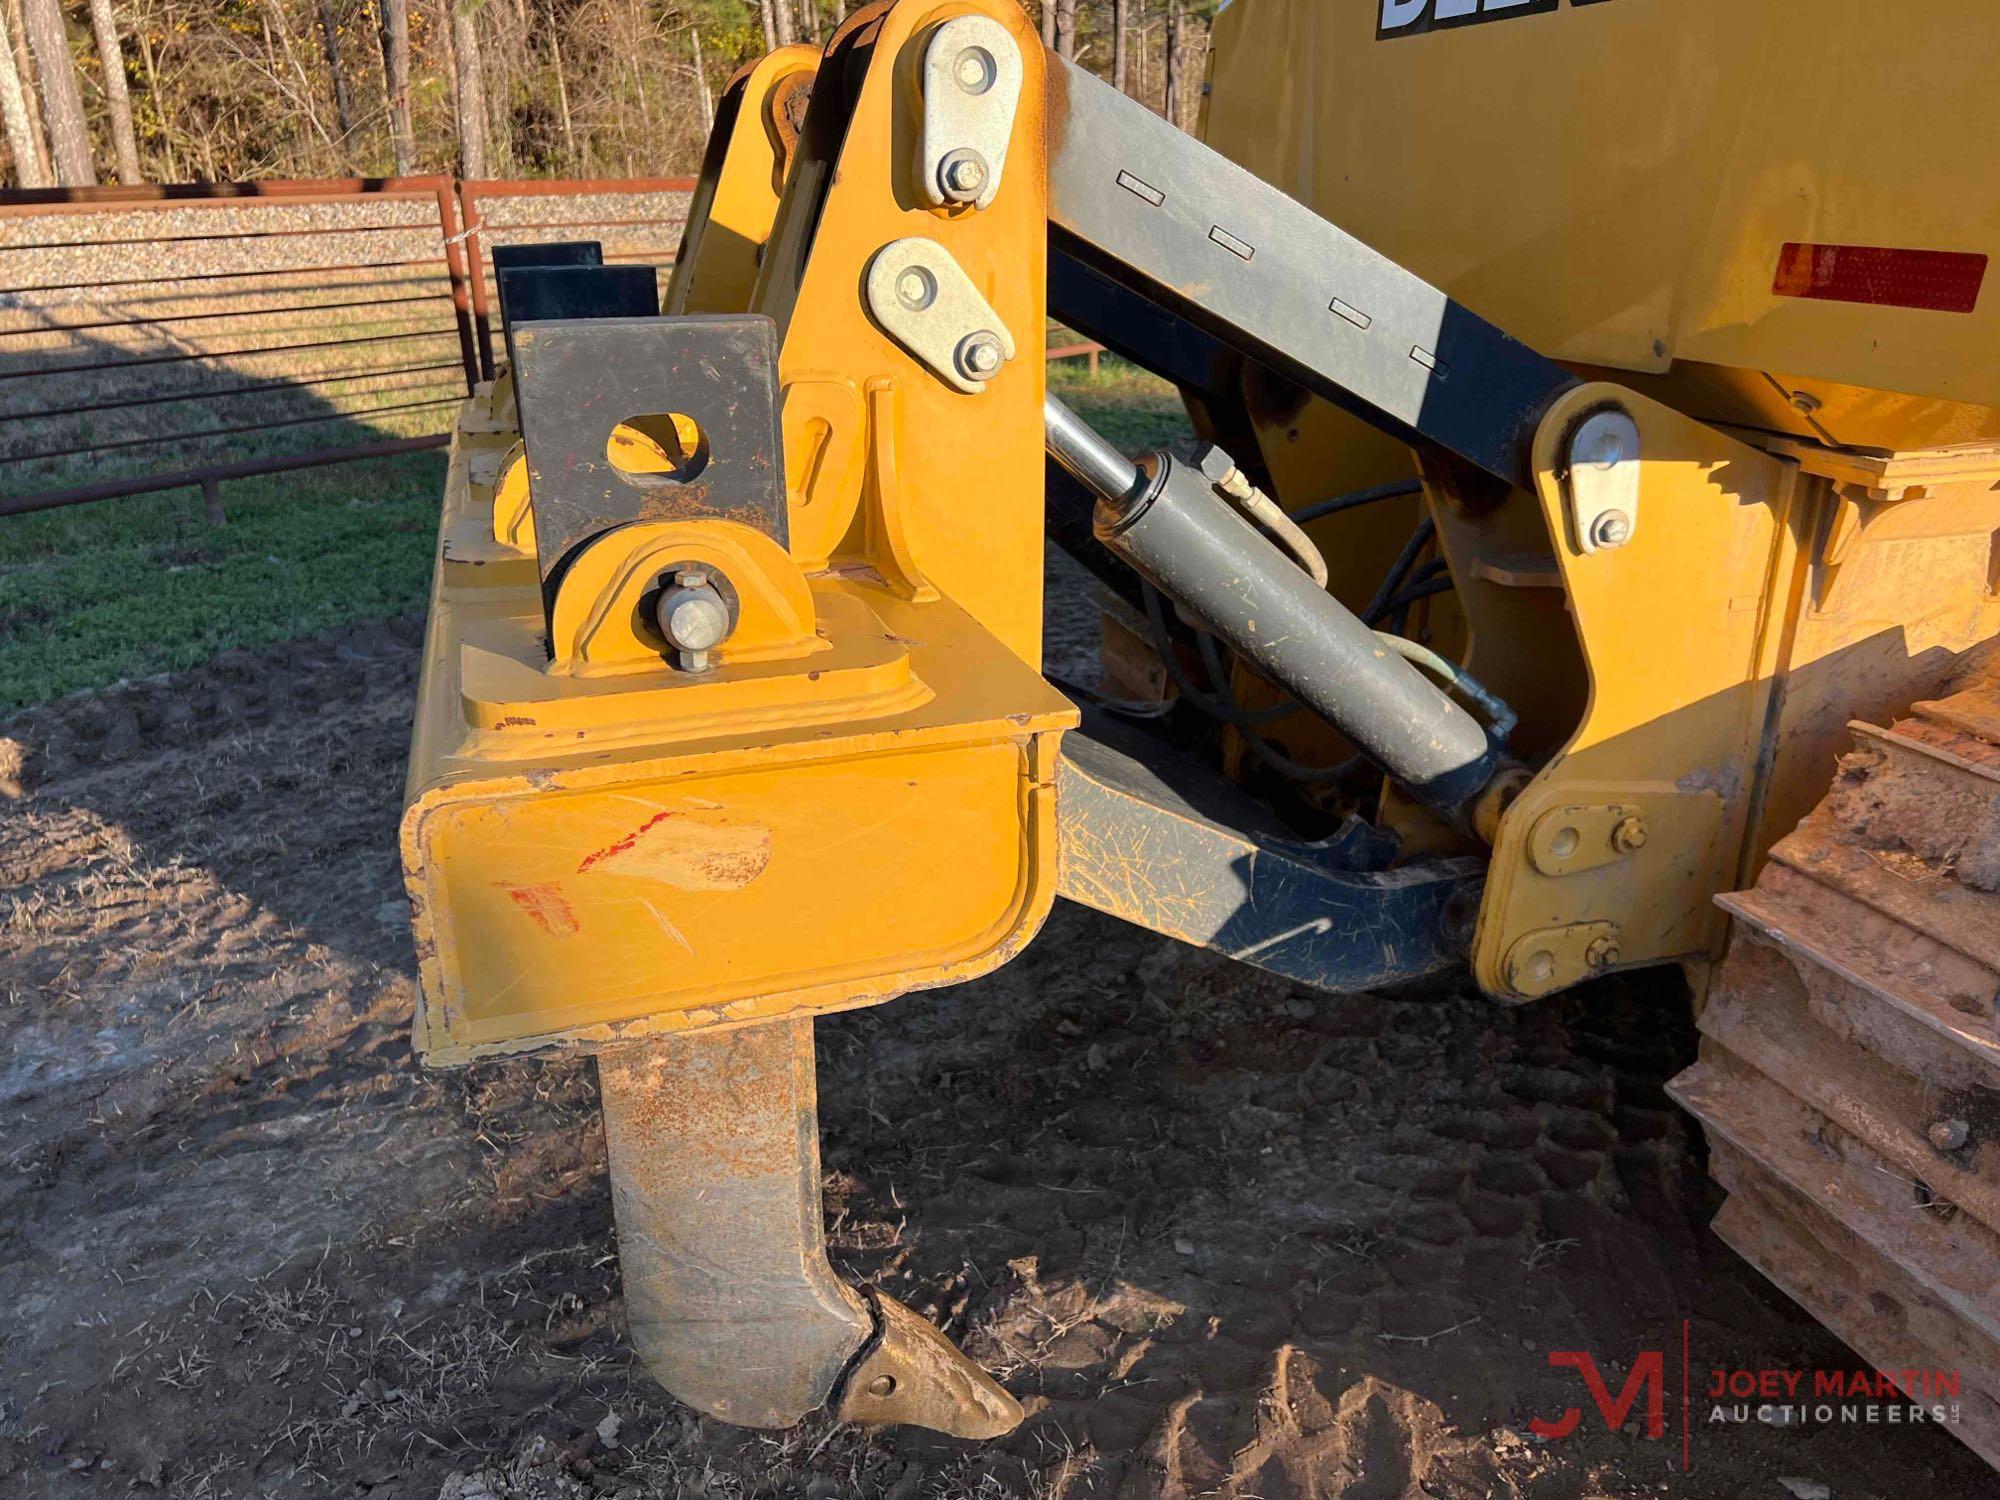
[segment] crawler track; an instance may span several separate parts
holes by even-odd
[[[1960,1371],[1956,1435],[2000,1468],[2000,1035],[1996,1035],[1996,994],[2000,992],[2000,677],[1987,680],[1915,709],[1888,731],[1861,724],[1828,799],[1778,846],[1754,889],[1725,898],[1736,928],[1701,1023],[1701,1057],[1669,1090],[1707,1126],[1713,1172],[1730,1195],[1713,1228],[1733,1247],[1882,1371]]]

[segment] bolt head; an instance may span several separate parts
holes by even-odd
[[[655,604],[655,621],[682,669],[696,673],[708,669],[707,653],[724,642],[733,630],[728,604],[704,573],[689,571],[670,582]]]
[[[1934,1122],[1927,1131],[1927,1136],[1933,1147],[1942,1152],[1949,1152],[1961,1149],[1969,1140],[1969,1123],[1961,1118],[1946,1118]]]
[[[986,190],[990,177],[990,166],[979,152],[968,148],[961,148],[948,153],[939,164],[939,180],[944,193],[952,202],[972,203]]]
[[[1608,968],[1618,963],[1621,957],[1621,950],[1616,940],[1607,936],[1602,936],[1592,941],[1586,952],[1586,961],[1594,969]]]
[[[1644,847],[1649,836],[1642,820],[1635,816],[1628,816],[1620,821],[1613,832],[1612,841],[1615,848],[1622,853],[1632,853]]]
[[[977,96],[986,93],[997,79],[998,65],[993,55],[984,48],[975,45],[966,47],[959,52],[953,63],[952,76],[959,88],[969,94]]]
[[[932,273],[923,267],[914,265],[906,268],[897,277],[895,287],[897,298],[909,311],[918,312],[928,309],[937,297],[937,282]]]
[[[879,1398],[887,1397],[895,1391],[897,1382],[892,1376],[884,1374],[877,1376],[869,1382],[868,1389],[869,1394]]]
[[[995,333],[983,330],[967,336],[960,344],[957,353],[960,371],[969,379],[983,381],[993,378],[1000,370],[1005,361],[1004,347]]]
[[[1621,546],[1630,540],[1633,533],[1633,525],[1630,516],[1619,509],[1603,512],[1596,520],[1592,529],[1592,540],[1600,548],[1612,548]]]

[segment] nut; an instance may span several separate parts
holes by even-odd
[[[1630,854],[1646,846],[1648,835],[1642,819],[1636,816],[1627,816],[1618,823],[1612,833],[1612,845],[1621,854]]]
[[[998,335],[988,330],[981,330],[965,336],[956,349],[956,362],[960,373],[968,379],[981,382],[989,380],[999,373],[1006,359],[1005,349]]]
[[[1586,951],[1586,961],[1592,969],[1603,969],[1616,965],[1621,959],[1621,951],[1617,940],[1609,936],[1600,936],[1592,941]]]
[[[709,669],[708,653],[727,639],[733,627],[730,606],[703,571],[689,569],[672,578],[657,600],[654,611],[656,624],[669,647],[675,654],[675,664],[686,672],[703,672]]]
[[[974,203],[985,189],[990,178],[990,166],[978,151],[967,148],[960,148],[947,153],[940,162],[938,170],[941,190],[946,198],[955,203]]]
[[[1630,540],[1634,530],[1631,519],[1624,511],[1610,510],[1599,515],[1593,524],[1591,536],[1594,544],[1601,548],[1613,548],[1621,546]]]
[[[1961,1118],[1944,1118],[1932,1123],[1927,1132],[1927,1137],[1934,1148],[1941,1152],[1952,1152],[1963,1148],[1969,1139],[1969,1123]]]

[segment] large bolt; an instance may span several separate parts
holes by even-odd
[[[974,96],[985,94],[997,79],[998,65],[992,54],[982,47],[970,45],[959,52],[953,64],[953,77],[960,89]]]
[[[897,278],[895,288],[897,298],[906,309],[913,312],[927,311],[936,300],[937,284],[935,277],[929,270],[921,266],[912,265],[904,269]]]
[[[1636,816],[1627,816],[1620,821],[1613,830],[1612,841],[1614,847],[1620,854],[1630,854],[1644,847],[1647,842],[1648,834],[1642,820]]]
[[[985,190],[990,176],[990,166],[980,153],[969,148],[960,148],[947,153],[939,164],[939,176],[941,189],[948,200],[961,204],[975,202]]]
[[[708,653],[727,639],[731,629],[730,608],[703,571],[689,569],[679,574],[662,593],[655,607],[655,618],[661,633],[676,655],[675,664],[684,671],[697,673],[709,670]]]
[[[1607,968],[1619,963],[1621,956],[1621,950],[1616,939],[1609,936],[1600,936],[1592,941],[1586,951],[1586,961],[1593,970]]]
[[[1929,1142],[1940,1152],[1952,1152],[1963,1148],[1969,1139],[1969,1123],[1961,1118],[1943,1118],[1932,1124],[1927,1131]]]
[[[1611,510],[1603,513],[1594,522],[1591,533],[1594,544],[1601,548],[1613,548],[1621,546],[1630,540],[1633,530],[1631,518],[1625,511]]]
[[[992,379],[1000,370],[1006,359],[1004,346],[996,333],[986,329],[965,336],[956,349],[956,360],[960,373],[967,379],[982,382]]]

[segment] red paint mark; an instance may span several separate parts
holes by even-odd
[[[600,862],[633,849],[644,834],[661,822],[676,815],[673,811],[657,813],[629,835],[585,857],[578,866],[578,874],[585,873]]]
[[[512,901],[551,937],[567,937],[575,935],[579,927],[574,911],[557,886],[550,884],[524,886],[503,886]]]

